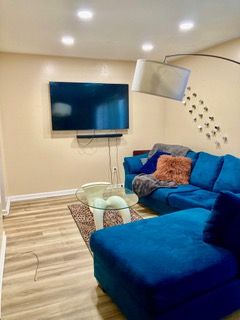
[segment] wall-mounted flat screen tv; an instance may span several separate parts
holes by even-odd
[[[53,130],[88,130],[92,129],[101,130],[128,129],[129,127],[129,109],[128,84],[114,84],[92,83],[53,82],[50,82],[50,95],[51,105],[52,127]]]

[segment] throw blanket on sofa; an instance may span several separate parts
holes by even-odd
[[[169,153],[174,156],[186,156],[187,152],[191,151],[190,150],[189,148],[184,146],[178,145],[172,145],[159,143],[155,143],[151,151],[149,152],[148,157],[149,158],[157,151],[159,150],[162,151]]]
[[[172,187],[177,187],[177,185],[175,182],[171,181],[161,181],[157,179],[156,180],[152,174],[149,175],[145,174],[140,174],[136,176],[133,181],[133,191],[137,194],[139,198],[147,196],[152,193],[152,192],[158,188],[167,187],[167,188]]]
[[[155,190],[158,188],[164,188],[162,187],[168,188],[172,187],[173,188],[177,187],[176,183],[172,181],[162,181],[157,179],[151,174],[138,174],[134,179],[132,184],[133,188],[133,190],[138,196],[139,197],[144,197],[149,195]],[[163,151],[169,153],[174,156],[186,156],[186,155],[190,150],[189,148],[184,146],[178,145],[172,145],[159,143],[155,143],[151,151],[150,151],[147,158],[151,158],[159,149],[159,151]]]

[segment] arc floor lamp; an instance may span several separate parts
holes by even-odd
[[[191,71],[185,68],[173,65],[167,63],[167,59],[174,57],[191,56],[198,56],[210,58],[215,58],[224,60],[233,63],[240,65],[239,61],[216,55],[208,54],[200,54],[202,53],[190,54],[181,53],[179,54],[166,55],[163,62],[148,60],[141,59],[137,60],[137,62],[133,81],[132,88],[133,91],[141,92],[164,97],[180,101],[182,101]]]

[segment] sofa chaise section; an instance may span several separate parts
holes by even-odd
[[[90,244],[94,255],[94,270],[96,279],[122,311],[129,320],[171,320],[196,320],[201,319],[210,320],[218,319],[240,307],[240,284],[238,278],[238,262],[233,254],[225,249],[207,244],[202,239],[202,233],[205,222],[209,214],[208,210],[198,208],[194,209],[181,211],[156,218],[143,220],[137,222],[97,231],[92,235]]]

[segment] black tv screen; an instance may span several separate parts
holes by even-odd
[[[52,127],[53,130],[87,130],[94,129],[98,130],[123,129],[129,128],[129,113],[128,90],[128,84],[113,84],[91,83],[52,82],[50,82],[50,93],[51,105]]]

